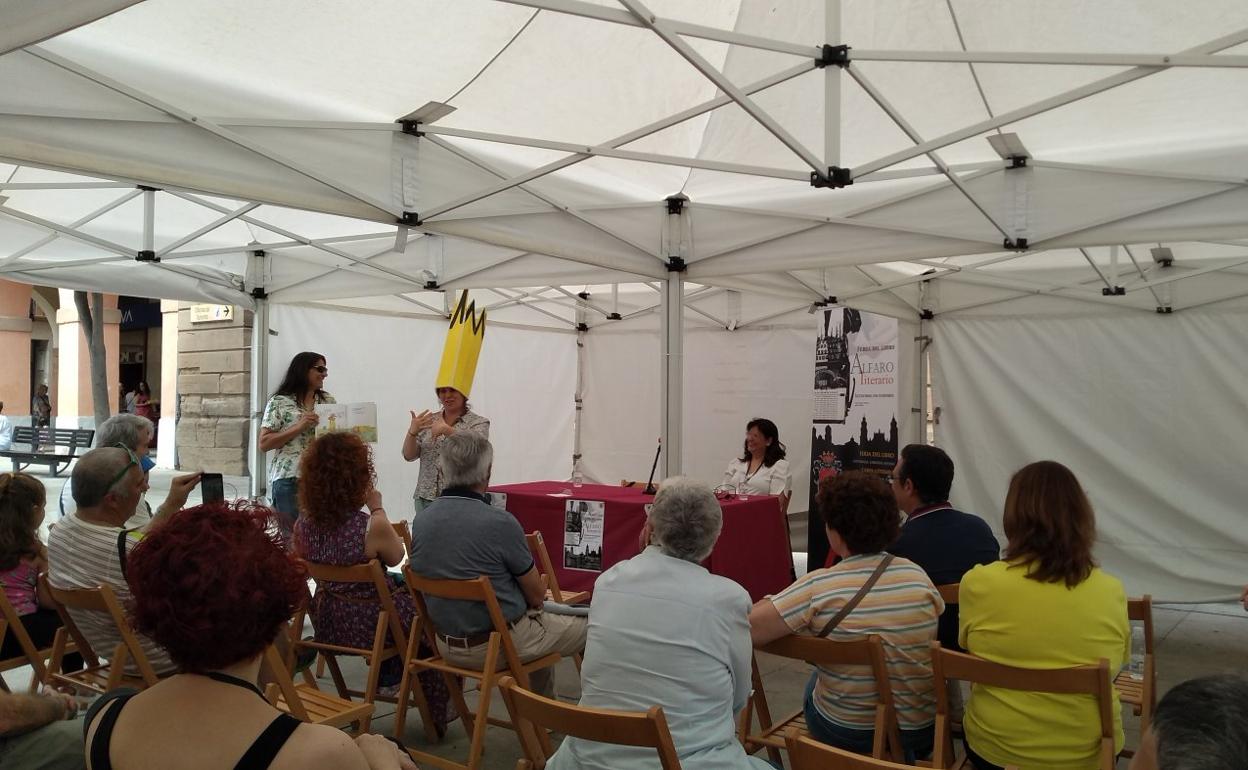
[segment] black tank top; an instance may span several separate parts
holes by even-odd
[[[92,707],[85,722],[84,729],[88,730],[100,712],[107,708],[98,725],[89,748],[92,770],[112,770],[110,755],[112,733],[120,712],[128,700],[139,692],[128,688],[114,692],[99,699]],[[256,739],[235,765],[234,770],[266,770],[289,738],[302,722],[293,716],[284,713],[276,717]],[[263,699],[263,695],[254,684],[241,679],[217,672],[210,672],[204,675],[216,681],[249,689]],[[114,701],[119,702],[115,707],[108,708]]]

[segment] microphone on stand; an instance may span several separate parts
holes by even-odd
[[[656,452],[655,457],[647,484],[642,494],[655,495],[657,490],[654,485],[653,481],[662,447],[661,446],[661,439],[660,437]]]

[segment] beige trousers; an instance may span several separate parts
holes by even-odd
[[[586,642],[588,617],[562,615],[531,610],[516,622],[511,631],[512,640],[521,661],[526,663],[554,652],[566,657],[583,652]],[[466,649],[449,647],[439,638],[438,643],[439,653],[450,663],[461,666],[479,668],[484,665],[488,642]],[[553,666],[530,673],[530,685],[533,691],[550,698],[554,697]],[[498,669],[506,668],[506,661],[500,650]]]

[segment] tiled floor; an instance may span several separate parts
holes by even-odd
[[[1157,641],[1159,689],[1161,693],[1178,683],[1197,676],[1222,672],[1241,672],[1248,669],[1248,615],[1237,605],[1163,605],[1154,607],[1154,624]],[[763,654],[758,661],[774,716],[785,714],[798,707],[809,670],[805,665]],[[431,746],[426,743],[416,710],[411,710],[403,739],[410,745],[447,758],[462,760],[468,752],[468,739],[459,723],[452,724],[444,741]],[[515,736],[504,728],[490,727],[487,732],[484,767],[488,770],[513,770],[521,754]],[[578,673],[570,660],[564,660],[557,669],[557,695],[572,702],[579,697]],[[387,735],[394,729],[394,705],[379,702],[372,730]],[[157,503],[163,499],[172,472],[154,471],[149,499]],[[1128,747],[1139,745],[1138,719],[1128,714],[1124,717]],[[356,662],[344,660],[344,671],[353,687],[363,682],[363,668]],[[29,669],[5,673],[6,682],[15,690],[26,685]],[[492,697],[490,713],[501,718],[507,716],[498,696]],[[54,501],[64,480],[48,478],[49,496]],[[241,495],[246,493],[246,479],[226,478]],[[794,538],[804,537],[804,529],[795,526]],[[476,694],[469,695],[469,705],[475,708]],[[333,689],[327,678],[322,686]],[[1126,767],[1126,760],[1119,762],[1120,770]]]

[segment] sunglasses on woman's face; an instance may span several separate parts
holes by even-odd
[[[311,367],[311,369],[316,371],[323,375],[327,375],[328,371],[327,366],[321,365]]]

